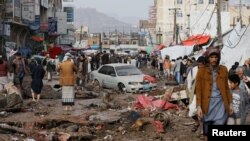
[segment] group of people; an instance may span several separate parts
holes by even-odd
[[[163,58],[162,56],[152,56],[151,59],[151,66],[153,69],[153,70],[158,72],[158,76],[164,79],[165,80],[177,80],[175,81],[179,84],[184,84],[185,80],[186,82],[187,75],[190,69],[193,65],[194,64],[196,64],[196,59],[193,57],[191,57],[191,58],[186,55],[182,57],[182,56],[179,57],[175,59],[170,59],[171,56],[167,55]]]
[[[174,77],[179,84],[187,84],[187,92],[190,93],[190,106],[194,101],[196,110],[195,114],[188,114],[196,120],[196,128],[202,121],[203,133],[206,137],[209,125],[219,125],[232,124],[241,125],[246,123],[246,119],[248,112],[250,89],[250,59],[243,66],[239,66],[237,62],[235,64],[229,71],[225,66],[219,64],[220,62],[220,49],[216,47],[210,47],[207,52],[207,56],[201,56],[197,59],[186,56],[177,58],[176,60],[170,60],[170,56],[166,56],[164,59],[160,57],[151,57],[151,66],[156,67],[161,71],[162,71],[165,78]],[[62,87],[62,103],[65,111],[72,110],[72,106],[74,105],[75,85],[83,87],[88,80],[89,66],[93,61],[94,63],[90,70],[98,69],[97,68],[100,64],[116,63],[120,62],[118,57],[114,54],[110,54],[103,52],[102,54],[90,56],[93,58],[89,58],[84,54],[80,54],[76,59],[72,54],[68,53],[65,54],[63,61],[57,63],[55,68],[60,74],[59,82]],[[28,61],[23,58],[20,53],[17,52],[8,64],[0,55],[0,88],[3,89],[4,84],[6,84],[8,80],[7,78],[13,74],[13,83],[22,91],[22,84],[25,74],[30,73],[32,78],[31,87],[32,97],[33,101],[39,101],[41,91],[43,87],[43,79],[47,70],[44,67],[42,60]],[[135,62],[131,63],[131,60],[136,58],[131,58],[130,63],[137,66]],[[141,58],[136,56],[137,60],[141,60]],[[121,63],[126,63],[124,58]]]
[[[20,52],[16,52],[9,60],[8,63],[1,55],[0,58],[0,83],[1,85],[0,90],[4,90],[4,85],[9,84],[11,79],[14,81],[10,82],[17,87],[20,92],[22,92],[23,88],[23,80],[26,74],[31,74],[32,81],[31,84],[31,89],[32,97],[33,101],[39,101],[40,97],[40,95],[43,85],[42,80],[44,76],[45,72],[41,64],[41,61],[36,61],[36,63],[32,65],[32,69],[29,68],[29,63],[32,64],[27,60],[23,58]]]
[[[42,63],[44,61],[40,59],[29,58],[27,59],[23,57],[22,56],[20,52],[16,52],[13,56],[11,56],[7,62],[1,55],[0,58],[0,90],[3,90],[5,85],[9,83],[13,83],[18,89],[21,93],[24,88],[23,87],[23,80],[25,76],[26,75],[30,74],[32,80],[31,81],[31,88],[32,100],[38,103],[40,99],[40,95],[43,88],[43,80],[46,73],[46,69]],[[62,105],[64,106],[64,110],[72,110],[72,106],[74,105],[74,93],[75,77],[73,73],[78,72],[78,68],[72,60],[73,57],[70,55],[65,55],[64,60],[59,65],[58,63],[57,69],[60,73],[60,78],[59,82],[62,87]],[[84,55],[82,55],[80,61],[83,62],[84,60]],[[10,82],[11,78],[14,81]]]
[[[208,130],[208,125],[242,125],[246,124],[246,118],[248,114],[249,106],[250,84],[250,80],[245,71],[246,66],[239,66],[236,68],[234,73],[228,73],[228,69],[224,66],[220,64],[220,49],[216,47],[210,47],[207,51],[207,56],[205,57],[202,56],[197,59],[197,65],[192,67],[188,70],[187,79],[185,82],[187,83],[187,92],[191,93],[190,100],[190,106],[189,116],[191,116],[195,119],[196,123],[193,131],[196,131],[201,122],[202,131],[206,141],[207,140]],[[191,105],[195,105],[194,107],[190,107]]]

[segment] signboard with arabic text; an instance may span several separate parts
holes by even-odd
[[[48,20],[48,32],[51,36],[51,34],[56,34],[57,32],[57,18],[55,17],[49,17]]]
[[[74,20],[74,8],[72,7],[65,7],[62,9],[64,10],[62,11],[67,13],[67,22],[73,22]]]
[[[35,9],[33,8],[35,8],[33,3],[23,3],[22,6],[22,19],[30,21],[35,21],[35,12],[34,14]]]
[[[9,19],[13,19],[14,15],[14,5],[13,0],[6,0],[5,3],[6,8],[5,11],[5,18]]]

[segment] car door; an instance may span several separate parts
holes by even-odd
[[[106,81],[108,72],[109,66],[102,66],[98,71],[98,76],[97,74],[96,78],[103,87],[107,87],[107,85]]]
[[[117,87],[117,78],[114,67],[110,66],[107,68],[107,76],[105,81],[107,82],[105,83],[108,88],[113,88],[113,89]]]

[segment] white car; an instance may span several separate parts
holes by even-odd
[[[102,66],[97,70],[91,72],[90,75],[90,79],[93,80],[101,86],[106,88],[110,88],[119,90],[123,92],[133,92],[131,93],[149,91],[155,88],[157,84],[151,84],[151,82],[147,81],[144,80],[145,73],[144,75],[139,69],[132,65],[126,64],[119,64],[113,63],[115,64],[106,64]]]

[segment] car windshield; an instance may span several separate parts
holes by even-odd
[[[122,76],[137,75],[141,75],[142,73],[140,70],[133,66],[118,66],[120,67],[115,67],[116,71],[118,76]]]

